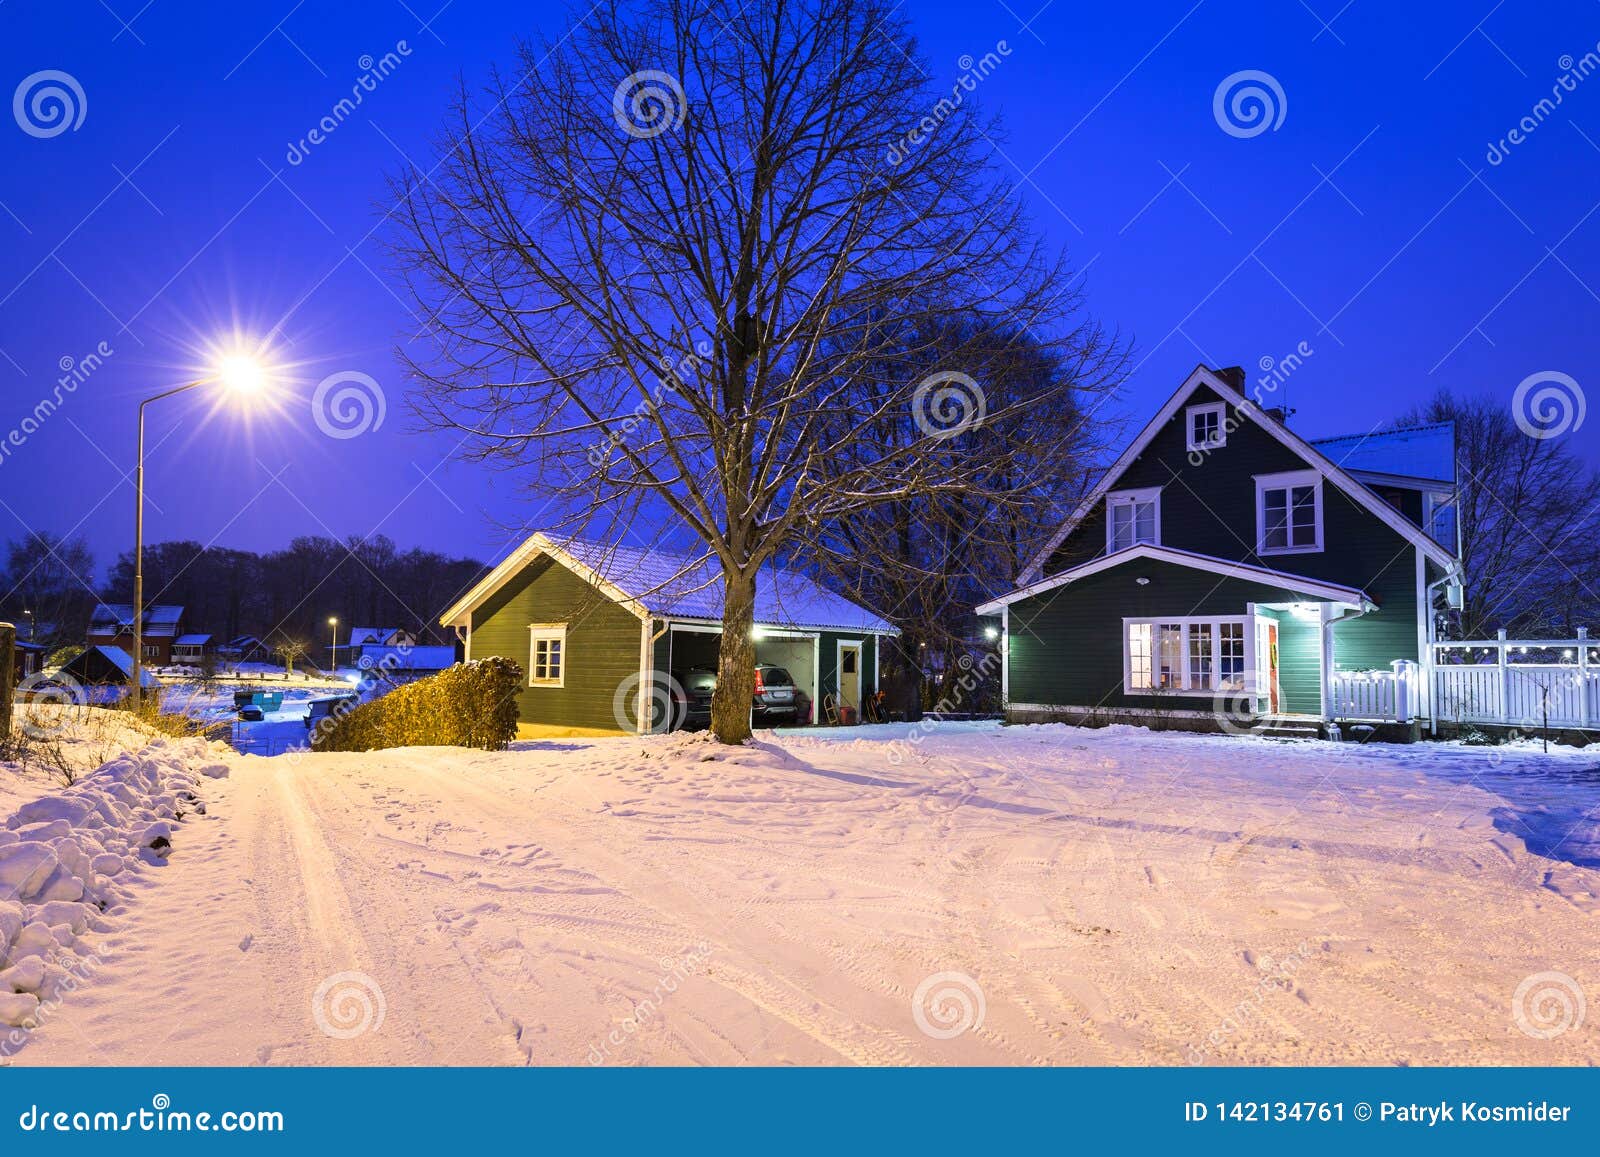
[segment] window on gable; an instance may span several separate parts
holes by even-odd
[[[1159,507],[1160,487],[1135,490],[1115,491],[1108,494],[1106,499],[1107,519],[1107,552],[1112,553],[1142,543],[1159,544]]]
[[[1226,403],[1219,402],[1191,406],[1186,408],[1186,448],[1190,451],[1203,451],[1216,449],[1226,445]]]
[[[566,624],[532,624],[530,628],[530,658],[528,670],[528,681],[530,686],[564,686],[564,677],[566,666]]]
[[[1312,552],[1323,550],[1322,478],[1317,472],[1310,470],[1257,477],[1257,552],[1262,555]]]

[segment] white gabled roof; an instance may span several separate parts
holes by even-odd
[[[724,590],[721,568],[712,554],[691,554],[658,547],[638,548],[577,540],[556,540],[536,532],[441,617],[444,626],[466,626],[472,612],[540,554],[547,554],[642,619],[655,618],[715,623],[723,618]],[[759,570],[754,618],[757,625],[784,629],[856,631],[877,634],[897,634],[889,622],[795,570],[770,564]]]
[[[990,615],[1015,602],[1032,597],[1108,569],[1141,559],[1164,562],[1282,588],[1317,599],[1373,610],[1377,606],[1362,590],[1273,569],[1154,544],[1139,544],[1095,559],[1019,589],[975,608],[978,615]]]
[[[1045,562],[1079,524],[1100,502],[1121,476],[1201,384],[1207,386],[1228,403],[1233,412],[1248,417],[1370,513],[1423,550],[1426,555],[1443,568],[1454,570],[1458,565],[1454,555],[1304,439],[1262,413],[1259,407],[1204,365],[1198,366],[1111,466],[1096,485],[1040,551],[1023,568],[1018,582],[1025,585],[1040,578]]]

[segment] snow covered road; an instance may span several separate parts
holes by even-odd
[[[693,737],[523,742],[504,754],[432,749],[232,761],[232,776],[208,787],[209,811],[100,947],[105,964],[15,1058],[21,1064],[689,1064],[1596,1063],[1597,1026],[1577,1021],[1572,996],[1600,992],[1600,872],[1594,865],[1600,757],[1436,746],[1365,747],[1071,729],[946,725],[927,737],[881,727],[764,738],[754,749],[720,749]]]

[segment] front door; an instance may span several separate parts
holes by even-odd
[[[839,644],[839,694],[841,705],[859,708],[860,702],[861,680],[860,666],[861,662],[861,644]]]
[[[1278,622],[1259,616],[1256,620],[1257,679],[1258,697],[1267,700],[1269,714],[1281,713],[1281,694],[1279,674],[1279,645]]]

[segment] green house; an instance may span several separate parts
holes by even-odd
[[[522,736],[596,735],[661,729],[675,672],[716,667],[724,596],[719,565],[707,555],[568,539],[534,533],[440,618],[464,640],[467,659],[496,655],[514,658],[527,672],[519,703]],[[759,572],[754,633],[757,662],[787,668],[816,721],[826,699],[859,714],[863,701],[877,692],[882,640],[897,633],[888,622],[794,570],[768,565]]]
[[[1278,385],[1273,377],[1251,386],[1241,369],[1196,368],[1021,573],[1018,588],[977,609],[1000,618],[1005,644],[1004,688],[1008,717],[1018,721],[1131,722],[1205,730],[1270,728],[1316,734],[1339,720],[1414,725],[1429,712],[1429,664],[1437,607],[1454,597],[1458,575],[1453,429],[1447,424],[1308,441],[1289,428],[1284,412],[1267,404]]]

